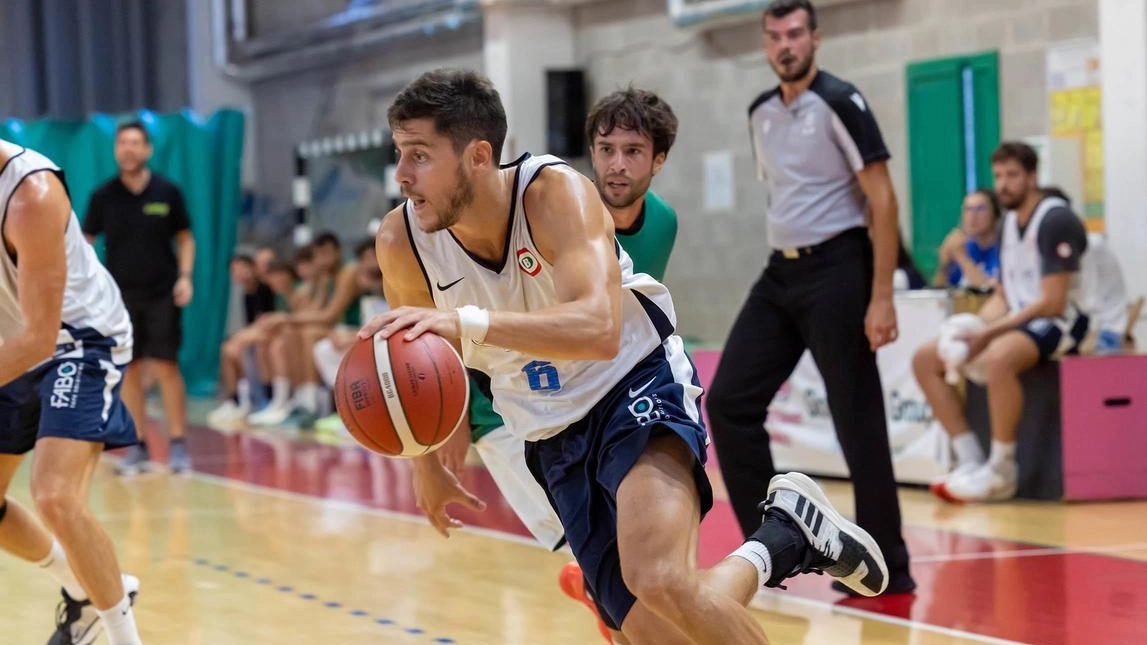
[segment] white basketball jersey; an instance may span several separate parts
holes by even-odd
[[[1010,311],[1018,311],[1039,299],[1042,293],[1042,258],[1038,245],[1039,230],[1045,216],[1053,208],[1069,206],[1064,200],[1054,197],[1048,197],[1040,201],[1022,236],[1019,227],[1016,211],[1009,211],[1005,218],[1000,252],[1001,278]],[[1069,316],[1074,317],[1075,303],[1079,302],[1078,293],[1079,278],[1078,273],[1072,277],[1068,293],[1068,302],[1060,317]]]
[[[61,324],[57,344],[79,344],[86,340],[112,340],[115,344],[112,354],[116,364],[123,365],[131,360],[132,326],[118,287],[101,263],[82,233],[79,221],[72,210],[65,232],[67,275],[62,307]],[[4,209],[0,214],[0,232],[7,214],[7,205],[12,195],[27,176],[39,172],[53,171],[63,184],[65,178],[59,167],[38,152],[6,142],[0,142],[0,148],[11,157],[0,172],[0,202]],[[9,253],[0,249],[0,338],[12,338],[24,325],[18,295],[17,264]]]
[[[463,344],[464,364],[490,377],[494,407],[513,434],[532,442],[550,437],[586,415],[632,368],[674,333],[676,317],[668,289],[646,274],[634,274],[632,261],[615,241],[622,282],[622,325],[619,354],[612,360],[554,360],[517,351],[469,342]],[[405,207],[406,226],[437,308],[449,311],[470,304],[496,311],[529,312],[560,304],[553,281],[553,267],[547,263],[532,241],[523,196],[542,168],[566,163],[553,155],[535,157],[528,154],[505,167],[516,169],[503,266],[493,266],[470,255],[448,229],[428,234],[418,229],[408,201]]]

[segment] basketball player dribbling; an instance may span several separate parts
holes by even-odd
[[[135,444],[135,427],[119,395],[123,369],[131,359],[132,327],[118,288],[84,238],[71,205],[62,171],[44,155],[0,139],[0,239],[0,338],[0,493],[5,493],[25,453],[36,450],[31,476],[31,495],[51,534],[24,508],[6,497],[0,507],[0,548],[42,567],[62,584],[63,604],[49,645],[89,645],[106,629],[110,645],[141,645],[131,606],[140,584],[132,576],[121,576],[112,541],[88,509],[89,487],[102,450]]]
[[[677,232],[677,215],[671,206],[649,189],[653,179],[662,170],[676,137],[678,121],[670,105],[657,94],[630,86],[601,98],[588,112],[585,129],[594,175],[594,184],[613,221],[616,238],[632,261],[634,273],[643,273],[662,281]],[[566,544],[563,527],[546,494],[527,468],[524,442],[505,426],[503,420],[493,411],[485,379],[471,377],[469,434],[464,424],[439,452],[444,464],[458,476],[469,446],[473,445],[505,500],[542,546],[555,550]],[[620,633],[610,629],[601,618],[605,613],[586,592],[583,573],[575,560],[562,568],[558,580],[563,593],[592,610],[604,641],[621,645],[628,643]]]
[[[645,274],[633,274],[631,261],[615,240],[612,221],[590,181],[554,157],[525,155],[503,168],[498,165],[507,128],[501,100],[489,81],[474,72],[441,70],[424,74],[401,92],[387,113],[400,156],[396,176],[408,201],[387,215],[378,235],[377,250],[388,302],[396,309],[371,319],[359,335],[435,333],[460,344],[465,364],[489,376],[494,403],[509,429],[526,441],[526,460],[559,515],[571,548],[610,627],[621,630],[633,644],[765,645],[764,630],[744,607],[761,586],[779,586],[789,575],[824,570],[865,596],[881,593],[887,582],[887,568],[873,538],[839,514],[812,481],[800,474],[778,475],[762,495],[763,525],[740,548],[712,569],[699,570],[694,561],[700,518],[712,505],[712,492],[703,468],[706,438],[696,403],[701,391],[675,330],[673,303],[665,287]],[[432,454],[415,460],[414,483],[419,505],[442,535],[462,525],[445,512],[451,502],[479,509],[484,506]]]

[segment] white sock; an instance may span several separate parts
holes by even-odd
[[[957,460],[957,466],[961,466],[967,464],[982,464],[985,460],[985,456],[977,438],[972,432],[965,432],[951,438],[951,444]]]
[[[758,589],[763,588],[765,584],[772,576],[772,565],[771,556],[766,546],[762,543],[755,540],[748,540],[727,557],[736,557],[745,560],[754,566],[758,572]]]
[[[1003,442],[993,439],[991,445],[990,456],[989,461],[992,466],[997,468],[1001,467],[1014,468],[1015,466],[1016,442]]]
[[[115,606],[105,611],[98,612],[104,622],[107,638],[109,645],[142,645],[134,619],[130,599],[126,596]]]
[[[291,384],[289,378],[283,377],[275,377],[272,382],[272,399],[269,404],[269,407],[284,407],[289,403],[290,399]]]
[[[237,385],[237,389],[236,391],[239,407],[245,409],[250,409],[252,404],[251,400],[250,383],[245,379],[240,379]]]
[[[68,563],[66,555],[58,541],[53,540],[52,547],[48,555],[42,560],[36,563],[39,567],[53,577],[64,589],[73,600],[82,601],[87,600],[88,596],[86,592],[77,580]]]
[[[312,413],[317,410],[318,388],[317,384],[308,382],[300,385],[296,388],[295,400],[298,406]]]

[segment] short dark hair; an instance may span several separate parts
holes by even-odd
[[[298,281],[298,275],[293,265],[286,261],[277,258],[269,264],[267,271],[267,275],[278,273],[285,273],[290,276],[292,281]]]
[[[372,238],[366,238],[357,243],[354,248],[354,257],[357,258],[367,251],[367,250],[374,251],[375,247],[375,240]]]
[[[806,11],[808,18],[808,27],[810,31],[815,31],[818,27],[816,10],[810,0],[773,0],[765,9],[762,15],[762,27],[767,17],[771,17],[776,19],[780,19],[794,12],[802,9]]]
[[[1007,161],[1017,161],[1025,171],[1030,174],[1036,172],[1038,168],[1038,155],[1030,145],[1019,141],[1007,141],[1000,144],[991,155],[991,163],[995,164]]]
[[[617,127],[638,132],[651,137],[653,144],[653,154],[668,153],[674,142],[677,134],[678,120],[670,106],[655,93],[630,86],[626,89],[616,91],[599,100],[591,109],[586,119],[586,139],[592,149],[595,136],[607,136]]]
[[[328,245],[332,245],[337,249],[341,249],[341,242],[338,236],[333,231],[324,231],[317,236],[314,240],[312,246],[316,247]]]
[[[254,260],[252,256],[245,253],[235,253],[231,258],[231,262],[239,262],[254,267]]]
[[[314,246],[309,244],[304,246],[303,246],[296,249],[292,258],[291,263],[294,265],[303,262],[309,262],[314,260]]]
[[[500,159],[508,128],[505,111],[498,92],[490,80],[474,71],[451,69],[438,69],[424,74],[403,89],[388,109],[388,123],[393,130],[404,122],[416,119],[432,119],[436,131],[451,140],[455,150],[459,154],[471,141],[484,140],[490,144],[495,161]]]
[[[998,197],[993,190],[985,188],[978,188],[971,194],[977,194],[986,198],[992,212],[993,220],[999,220],[1002,214]]]
[[[147,144],[151,143],[150,135],[142,122],[138,120],[133,120],[118,125],[116,131],[116,138],[118,138],[119,134],[127,130],[138,130]]]

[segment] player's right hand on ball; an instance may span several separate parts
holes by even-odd
[[[449,340],[458,339],[461,332],[459,316],[456,311],[444,311],[433,308],[403,306],[375,316],[365,323],[359,331],[359,338],[367,339],[380,332],[384,339],[405,329],[404,340],[411,341],[426,332],[434,333]]]
[[[462,522],[448,515],[445,508],[450,504],[457,503],[476,511],[485,511],[486,504],[463,487],[456,476],[443,466],[436,455],[429,455],[415,460],[414,475],[414,489],[418,508],[425,514],[434,528],[444,537],[449,537],[449,530],[463,528]]]

